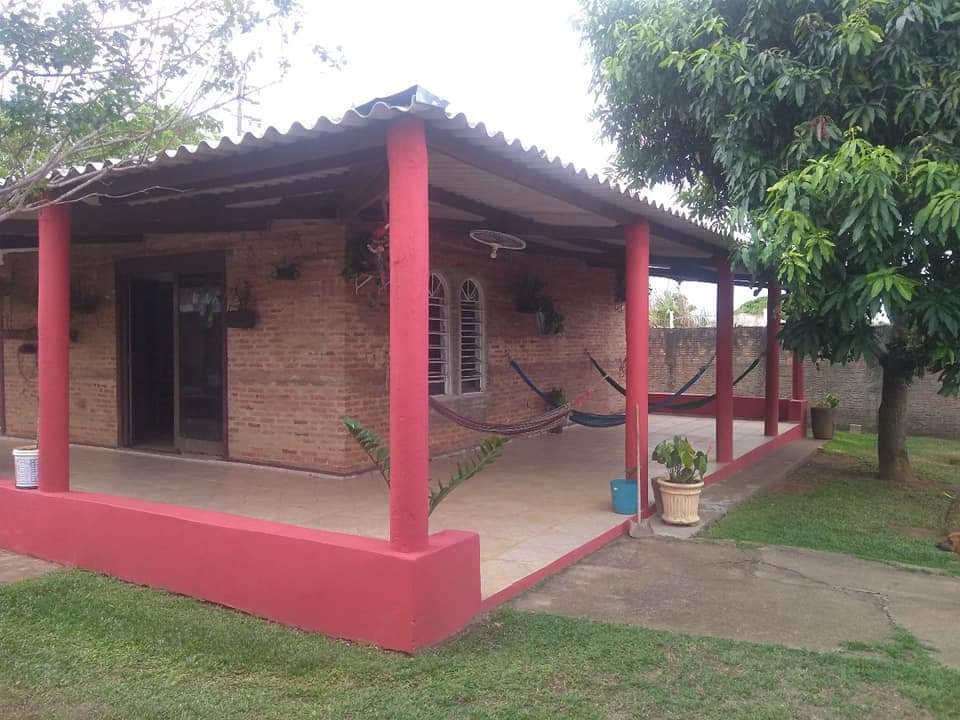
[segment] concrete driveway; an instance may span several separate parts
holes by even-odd
[[[509,604],[512,608],[641,625],[646,627],[819,650],[838,649],[846,641],[876,641],[888,638],[896,625],[901,627],[935,650],[943,663],[960,669],[960,578],[911,571],[837,554],[774,546],[738,547],[734,543],[661,538],[621,539],[543,583]]]

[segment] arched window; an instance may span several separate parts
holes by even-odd
[[[429,297],[429,320],[428,343],[429,352],[428,369],[428,380],[429,392],[431,396],[450,394],[450,362],[449,305],[447,284],[441,275],[433,272],[430,276]]]
[[[484,389],[485,335],[485,320],[482,293],[478,283],[468,279],[461,284],[459,296],[460,324],[459,345],[460,349],[459,356],[460,363],[459,367],[460,393],[480,393]]]

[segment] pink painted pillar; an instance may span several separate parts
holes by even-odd
[[[69,490],[69,330],[70,308],[70,246],[71,224],[69,205],[51,205],[40,210],[38,221],[39,246],[38,293],[38,411],[37,434],[39,449],[39,489],[45,492],[65,492]]]
[[[775,281],[771,281],[768,288],[766,349],[765,407],[764,420],[764,435],[769,436],[778,436],[779,408],[779,388],[780,348],[778,336],[780,325],[780,285]]]
[[[734,400],[733,373],[734,351],[734,279],[729,259],[725,257],[718,261],[717,272],[717,320],[716,343],[716,418],[715,422],[716,444],[716,458],[718,462],[732,462],[734,455]]]
[[[390,541],[398,551],[413,552],[424,549],[428,542],[428,481],[429,442],[428,377],[428,286],[429,268],[428,199],[428,156],[423,121],[405,117],[389,127],[387,137],[389,176],[389,269],[390,277],[389,400],[391,475],[390,500]]]
[[[801,355],[796,352],[792,352],[792,399],[797,400],[806,400],[805,385],[805,378],[803,360]]]
[[[626,260],[626,293],[625,314],[626,352],[626,378],[627,390],[626,403],[625,464],[628,478],[637,477],[639,495],[638,502],[641,516],[649,510],[648,463],[649,450],[648,431],[648,362],[649,328],[649,249],[650,233],[647,222],[639,221],[625,228]]]

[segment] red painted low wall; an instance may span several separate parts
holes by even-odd
[[[431,536],[426,550],[414,553],[395,553],[386,541],[311,529],[221,513],[126,498],[83,493],[49,493],[15,489],[11,481],[0,482],[0,547],[63,564],[104,573],[128,581],[168,590],[235,608],[261,617],[342,638],[371,643],[407,653],[434,644],[460,630],[481,610],[479,539],[475,533],[445,531]]]
[[[764,418],[765,404],[764,398],[752,396],[739,396],[734,398],[734,417],[738,419],[747,419],[760,420]],[[781,421],[788,422],[800,422],[804,415],[803,411],[806,401],[787,399],[779,399],[779,416]],[[716,409],[716,402],[713,400],[699,407],[685,410],[668,406],[651,411],[652,413],[691,416],[702,416],[715,417]],[[668,393],[649,393],[649,403],[653,404],[665,401],[672,396]],[[676,401],[682,403],[690,401],[705,399],[707,395],[694,395],[686,394]]]

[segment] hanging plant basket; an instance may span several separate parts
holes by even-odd
[[[544,298],[536,314],[537,327],[540,335],[558,335],[563,333],[564,327],[563,323],[564,319],[562,315],[558,313],[550,300]]]
[[[291,262],[275,265],[271,274],[271,277],[276,280],[289,281],[296,281],[301,275],[301,268],[298,262]]]
[[[258,318],[256,311],[248,309],[244,310],[228,310],[225,316],[225,323],[228,328],[241,329],[251,329],[256,326]]]
[[[525,275],[522,279],[517,289],[514,301],[516,312],[531,314],[539,311],[543,300],[542,293],[545,283],[539,279],[531,275]]]
[[[254,307],[253,293],[249,281],[244,281],[242,285],[234,288],[231,303],[224,316],[224,322],[227,328],[244,329],[251,329],[255,327],[258,321],[258,315]]]

